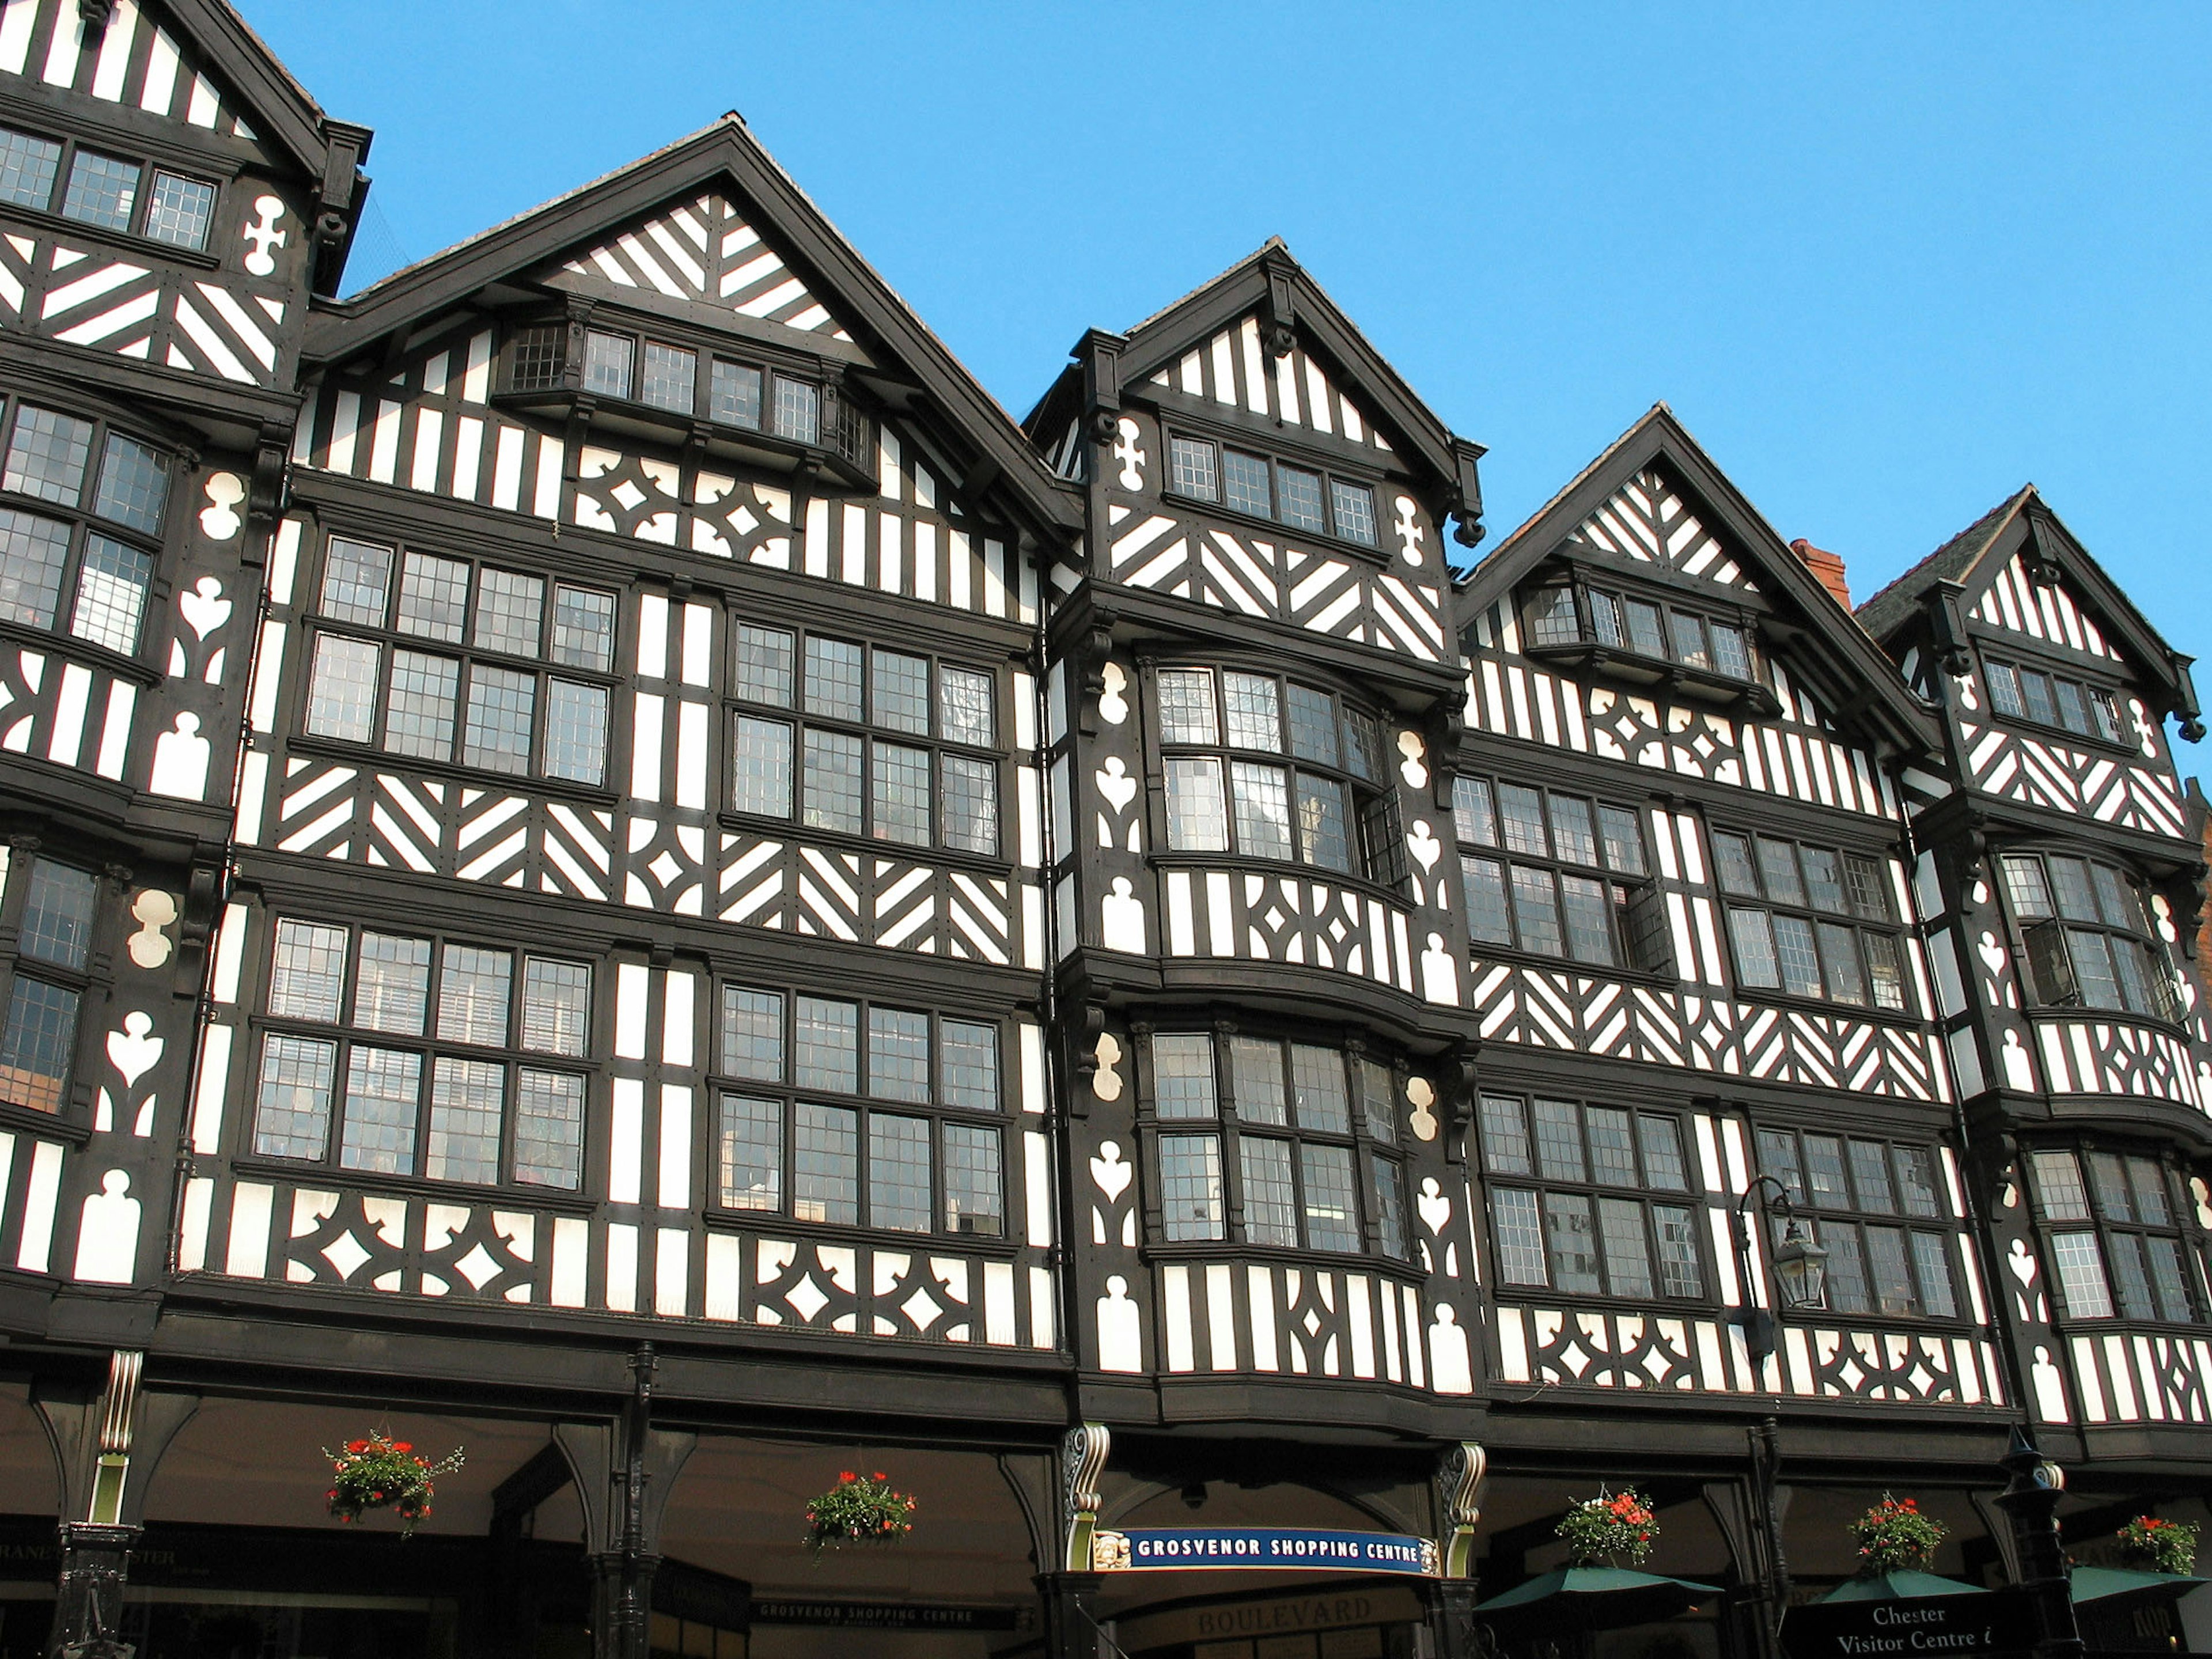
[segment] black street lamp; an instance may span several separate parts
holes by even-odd
[[[1777,1328],[1771,1310],[1759,1306],[1753,1293],[1752,1210],[1755,1198],[1764,1200],[1758,1206],[1762,1213],[1780,1215],[1785,1222],[1784,1237],[1770,1253],[1775,1307],[1793,1310],[1825,1308],[1826,1250],[1808,1234],[1798,1219],[1787,1188],[1773,1176],[1762,1174],[1754,1178],[1735,1206],[1736,1246],[1742,1286],[1741,1325],[1751,1358],[1758,1364],[1774,1353]]]

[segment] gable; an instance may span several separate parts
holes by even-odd
[[[1260,317],[1255,312],[1149,376],[1149,384],[1197,397],[1384,453],[1393,448],[1360,405],[1335,385],[1328,371],[1298,343],[1282,356],[1271,357],[1262,346]]]
[[[134,0],[115,0],[112,18],[93,50],[86,50],[77,0],[7,0],[0,16],[0,72],[168,118],[210,131],[252,141],[256,137],[230,94],[213,77],[196,53]]]
[[[2015,552],[1993,575],[1981,596],[1967,611],[1971,620],[2036,640],[2049,647],[2100,659],[2117,666],[2124,665],[2124,657],[2107,640],[2063,579],[2037,583],[2031,574],[2024,552]]]
[[[560,270],[620,292],[646,292],[849,343],[852,337],[729,198],[715,191],[676,204],[562,262]]]
[[[1662,567],[1681,574],[1698,577],[1744,594],[1758,593],[1759,588],[1727,553],[1720,541],[1660,473],[1647,468],[1638,472],[1573,531],[1567,539],[1636,562]]]

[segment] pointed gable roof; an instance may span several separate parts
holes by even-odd
[[[2016,556],[2066,586],[2100,645],[2108,640],[2162,700],[2165,711],[2193,723],[2199,713],[2190,672],[2194,658],[2175,652],[2051,509],[2032,483],[2022,487],[1863,603],[1856,614],[1870,635],[1887,643],[1921,613],[1932,591],[1943,582],[1958,586],[1962,611],[1972,613]]]
[[[850,343],[851,337],[724,193],[710,192],[672,208],[564,261],[563,269],[577,276],[596,276],[615,289],[656,292],[669,299],[684,300]]]
[[[1592,543],[1764,599],[1795,633],[1787,647],[1796,670],[1818,669],[1826,708],[1846,710],[1886,744],[1915,753],[1934,748],[1938,735],[1932,716],[1906,687],[1889,659],[1729,478],[1663,402],[1655,405],[1474,568],[1462,589],[1462,617],[1504,597],[1536,565],[1571,542]]]
[[[950,419],[976,453],[968,459],[969,475],[1006,490],[1036,526],[1072,527],[1079,517],[1073,495],[1043,467],[1003,409],[830,222],[732,112],[684,138],[401,270],[345,301],[321,307],[310,325],[304,356],[310,363],[341,361],[497,284],[546,267],[580,266],[619,284],[593,254],[608,248],[632,285],[665,294],[647,263],[679,291],[696,278],[702,296],[712,275],[713,301],[856,345],[920,385],[927,404]],[[726,200],[732,216],[697,228],[714,245],[711,264],[679,217],[702,201]],[[744,234],[774,237],[776,272],[747,258]],[[690,267],[676,256],[688,244],[695,250]],[[669,240],[652,236],[653,224],[661,222]],[[771,300],[758,313],[748,303]]]

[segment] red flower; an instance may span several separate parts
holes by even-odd
[[[356,1440],[348,1443],[346,1449],[350,1453],[357,1455],[364,1451],[367,1448],[368,1443],[363,1440]]]
[[[850,1471],[842,1471],[838,1478],[841,1483],[849,1483],[854,1481],[858,1478],[854,1473]]]

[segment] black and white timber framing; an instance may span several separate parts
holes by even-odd
[[[2199,1512],[2212,1486],[2212,1037],[2197,949],[2206,865],[2167,735],[2203,736],[2188,668],[2030,486],[1853,611],[1659,404],[1483,557],[1479,446],[1450,433],[1278,240],[1124,334],[1091,330],[1025,421],[1009,418],[733,117],[340,300],[371,134],[326,116],[221,0],[3,0],[0,40],[0,1437],[44,1425],[56,1499],[0,1504],[63,1523],[57,1639],[117,1620],[131,1543],[213,1401],[483,1419],[523,1449],[484,1478],[500,1547],[573,1478],[599,1652],[641,1654],[665,1609],[663,1505],[743,1516],[754,1463],[811,1443],[883,1445],[992,1489],[1018,1543],[977,1578],[1061,1659],[1158,1602],[1094,1570],[1090,1531],[1224,1492],[1239,1524],[1364,1525],[1442,1540],[1448,1567],[1394,1619],[1458,1659],[1468,1578],[1511,1583],[1571,1495],[1635,1479],[1711,1533],[1730,1656],[1764,1654],[1778,1535],[1746,1436],[1765,1421],[1808,1512],[1869,1480],[1953,1497],[1968,1571],[2012,1559],[1976,1494],[2015,1426],[2070,1469],[2081,1513]],[[1828,1305],[1774,1317],[1769,1226],[1735,1231],[1771,1176],[1831,1252]],[[816,1595],[750,1561],[728,1577]]]

